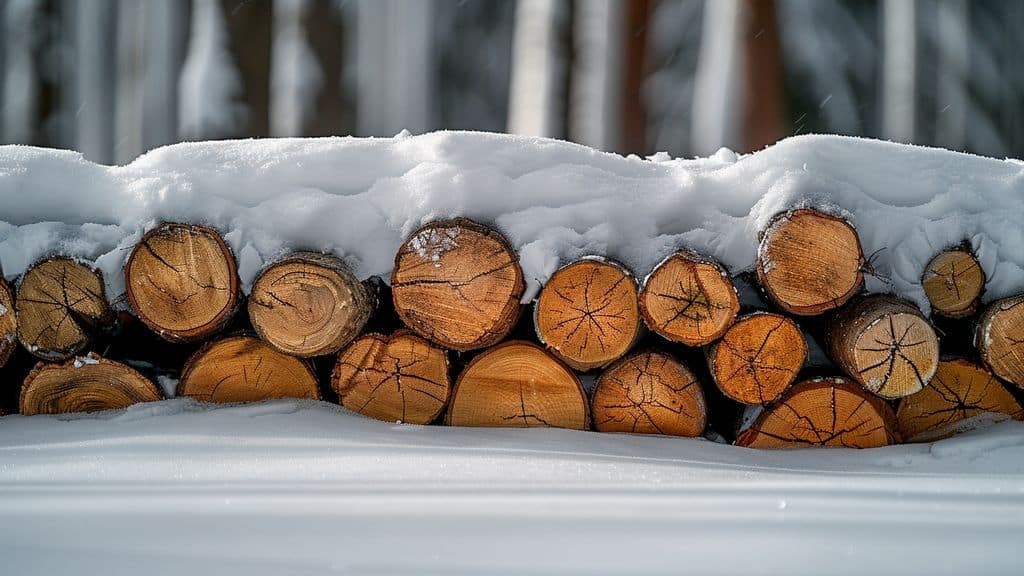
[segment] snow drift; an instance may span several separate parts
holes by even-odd
[[[795,136],[757,153],[741,156],[724,149],[707,159],[672,159],[661,153],[647,159],[619,156],[556,140],[469,132],[438,132],[419,136],[399,135],[393,138],[290,139],[184,143],[157,149],[124,166],[98,166],[71,152],[16,146],[0,147],[0,262],[8,280],[19,276],[36,258],[59,252],[93,262],[105,273],[109,295],[115,302],[123,292],[122,265],[141,234],[161,220],[187,221],[219,228],[235,252],[246,289],[261,268],[291,249],[329,250],[344,258],[358,276],[389,275],[399,245],[409,232],[431,219],[461,215],[498,226],[519,250],[530,299],[560,263],[589,253],[614,257],[643,277],[665,256],[681,245],[717,257],[734,273],[753,267],[759,229],[778,211],[807,204],[845,215],[857,228],[878,275],[868,280],[870,291],[893,290],[929,310],[919,280],[925,265],[938,250],[967,240],[973,246],[988,277],[986,301],[1022,290],[1024,281],[1024,163],[870,140],[835,136]]]

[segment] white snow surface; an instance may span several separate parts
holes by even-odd
[[[1024,531],[1024,423],[1008,422],[940,442],[866,450],[826,449],[755,451],[701,440],[546,429],[477,429],[399,425],[370,420],[333,405],[307,401],[281,401],[215,408],[181,398],[88,416],[0,417],[0,553],[9,574],[218,574],[231,575],[352,573],[395,574],[858,574],[1019,574],[1019,543]]]
[[[685,159],[624,157],[557,140],[473,132],[436,132],[416,137],[404,133],[392,138],[271,139],[177,144],[153,150],[127,165],[110,167],[90,163],[74,152],[18,146],[0,146],[0,264],[7,279],[18,277],[35,259],[57,252],[94,262],[105,274],[109,296],[115,301],[123,292],[122,266],[140,234],[163,219],[201,223],[221,229],[236,254],[245,289],[262,267],[292,249],[328,250],[344,258],[358,276],[389,275],[399,244],[417,227],[433,219],[464,215],[499,227],[518,249],[528,288],[523,301],[533,298],[541,285],[562,263],[591,253],[623,261],[641,278],[678,246],[717,257],[734,273],[753,267],[759,231],[774,213],[807,204],[843,214],[858,228],[865,253],[872,256],[879,277],[868,278],[869,290],[894,290],[929,310],[918,280],[927,262],[939,249],[969,240],[989,279],[985,300],[1024,291],[1024,162],[997,160],[940,150],[838,136],[795,136],[754,154],[739,156],[725,149],[707,159]]]

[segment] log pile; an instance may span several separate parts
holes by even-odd
[[[126,310],[114,313],[101,274],[84,263],[56,255],[35,263],[14,287],[0,280],[0,367],[19,382],[17,403],[1,407],[27,415],[108,410],[177,395],[215,404],[284,398],[335,400],[349,410],[380,420],[407,424],[496,427],[556,427],[603,432],[692,437],[711,432],[746,448],[838,447],[863,448],[933,440],[999,420],[1024,418],[1024,294],[983,304],[986,274],[967,244],[938,251],[924,269],[920,287],[931,305],[931,316],[894,294],[865,294],[865,275],[872,273],[854,226],[842,218],[807,207],[776,214],[761,231],[755,267],[749,274],[764,293],[763,301],[741,301],[734,277],[716,260],[681,247],[651,270],[633,270],[597,255],[565,263],[547,279],[534,303],[521,302],[526,287],[515,248],[498,230],[464,218],[431,222],[410,234],[398,251],[389,285],[375,278],[361,283],[338,256],[298,251],[266,266],[243,295],[234,254],[216,229],[191,224],[164,223],[143,234],[124,266]],[[828,360],[808,360],[820,347]]]

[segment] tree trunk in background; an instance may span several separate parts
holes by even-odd
[[[743,24],[744,36],[744,71],[745,75],[743,113],[743,152],[758,150],[775,142],[784,135],[783,120],[783,66],[775,0],[747,0],[748,17]]]
[[[178,122],[180,136],[190,139],[201,139],[230,137],[241,134],[246,111],[238,102],[242,88],[240,78],[228,48],[227,28],[223,11],[219,0],[192,0],[189,37],[186,58],[182,68],[178,86],[179,91]]]
[[[620,105],[622,109],[620,146],[619,151],[626,153],[644,154],[648,152],[646,132],[647,117],[643,96],[643,87],[647,77],[648,29],[652,6],[652,0],[629,0],[625,17],[626,21],[624,56],[625,66],[623,77],[622,96]]]
[[[883,32],[882,125],[881,134],[883,138],[901,142],[913,142],[915,132],[916,62],[916,11],[915,0],[883,0],[882,28]]]
[[[574,57],[571,78],[569,109],[569,139],[605,151],[617,151],[621,149],[622,120],[625,64],[623,54],[626,37],[627,0],[590,0],[578,4],[574,13],[573,53]]]
[[[39,13],[39,2],[25,2],[6,0],[3,5],[4,19],[0,40],[3,44],[3,89],[0,110],[0,141],[5,143],[32,142],[37,114],[39,82],[35,68],[34,47],[38,40],[38,31],[34,22]]]
[[[66,2],[63,6],[68,12],[64,15],[73,22],[73,51],[70,57],[71,68],[68,72],[74,86],[67,111],[74,120],[68,127],[73,135],[73,146],[91,161],[107,164],[113,163],[116,71],[121,46],[116,45],[118,8],[115,0],[95,0],[88,3]]]
[[[422,133],[433,128],[431,120],[434,108],[431,96],[433,69],[431,22],[432,1],[428,0],[361,0],[358,5],[357,50],[358,83],[357,122],[360,136],[391,136],[404,129],[414,133]]]
[[[567,72],[566,59],[561,42],[562,31],[567,25],[571,6],[566,0],[518,0],[515,17],[508,126],[507,131],[511,133],[538,136],[561,137],[564,132],[563,90]]]
[[[307,41],[315,61],[319,65],[320,81],[319,88],[312,103],[316,115],[307,115],[303,133],[309,136],[341,135],[351,133],[354,128],[353,103],[347,99],[342,89],[342,75],[345,59],[346,35],[344,15],[335,2],[328,0],[312,0],[304,14],[303,25]]]
[[[704,6],[703,27],[695,80],[693,107],[692,151],[699,155],[711,155],[723,146],[738,148],[741,142],[740,116],[737,112],[741,104],[743,59],[744,55],[740,44],[743,32],[745,0],[707,0]]]
[[[229,36],[228,45],[240,75],[243,101],[247,111],[245,125],[240,135],[252,137],[269,136],[270,102],[270,78],[273,7],[270,0],[221,0]]]
[[[968,104],[967,93],[968,65],[970,56],[969,13],[966,0],[947,0],[937,4],[938,24],[938,72],[936,130],[936,144],[952,149],[963,150],[966,141]]]

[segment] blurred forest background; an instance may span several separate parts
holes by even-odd
[[[662,150],[678,156],[711,154],[721,146],[750,152],[791,134],[825,132],[876,137],[998,156],[1024,157],[1024,1],[987,0],[0,0],[0,141],[76,149],[98,163],[126,163],[147,150],[175,141],[242,137],[339,135],[390,136],[402,130],[473,129],[565,138],[614,152],[648,154]]]

